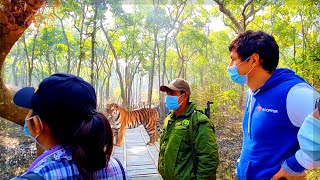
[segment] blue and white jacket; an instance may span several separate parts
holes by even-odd
[[[317,164],[306,157],[302,157],[298,155],[301,150],[297,139],[297,135],[300,127],[307,115],[313,111],[315,98],[320,95],[300,77],[290,70],[279,68],[274,73],[266,82],[263,86],[255,91],[248,90],[245,110],[243,120],[243,142],[241,155],[237,162],[237,173],[238,179],[250,179],[269,180],[279,171],[281,167],[288,173],[292,175],[300,173],[310,166],[310,163]]]

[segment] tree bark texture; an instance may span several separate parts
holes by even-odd
[[[0,72],[4,71],[2,71],[5,60],[12,47],[15,43],[22,35],[24,32],[35,19],[34,15],[42,5],[47,2],[44,0],[12,0],[10,1],[1,2],[3,8],[0,9],[0,66]],[[27,110],[16,106],[12,102],[13,95],[15,90],[11,88],[10,89],[6,87],[3,78],[2,72],[0,75],[0,116],[8,120],[23,126],[26,113],[27,115]]]

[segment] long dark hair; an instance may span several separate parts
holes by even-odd
[[[113,136],[111,127],[109,122],[105,116],[101,113],[96,113],[98,114],[92,116],[91,120],[87,122],[85,121],[81,124],[79,128],[74,135],[74,142],[72,148],[72,153],[74,161],[75,162],[82,177],[86,179],[90,179],[93,178],[92,175],[93,172],[103,169],[108,164],[113,148]]]
[[[77,167],[80,173],[81,179],[94,179],[93,173],[106,167],[110,159],[113,148],[113,135],[110,123],[102,113],[94,112],[85,119],[78,124],[73,120],[65,118],[59,120],[52,124],[53,120],[49,120],[49,126],[55,137],[61,145],[65,148],[71,149],[72,153],[73,160]],[[64,124],[59,124],[63,122],[64,120]],[[72,116],[67,116],[70,118]]]
[[[38,115],[48,126],[55,139],[62,147],[69,151],[72,151],[73,160],[79,171],[82,179],[94,179],[93,175],[95,171],[100,170],[106,167],[109,161],[113,147],[113,135],[111,127],[107,119],[103,114],[96,112],[97,103],[95,91],[91,84],[85,81],[80,77],[68,74],[54,74],[42,81],[37,90],[32,96],[31,105],[34,115]]]

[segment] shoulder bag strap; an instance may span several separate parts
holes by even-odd
[[[193,168],[195,172],[195,176],[196,174],[197,169],[196,164],[196,159],[194,147],[193,140],[193,122],[192,124],[193,115],[194,115],[196,111],[194,111],[191,116],[189,122],[189,133],[191,144],[192,153],[193,161]]]
[[[114,158],[118,163],[120,167],[122,172],[123,180],[126,180],[126,177],[124,169],[120,161],[116,158]]]

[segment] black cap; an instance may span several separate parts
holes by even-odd
[[[59,117],[64,116],[84,119],[90,114],[95,111],[97,103],[96,100],[96,96],[94,88],[89,83],[85,81],[81,78],[77,76],[69,74],[53,74],[47,78],[42,81],[37,89],[31,87],[27,87],[23,88],[16,93],[12,101],[17,105],[23,107],[28,108],[33,110],[33,115],[37,115],[41,118],[51,117]]]

